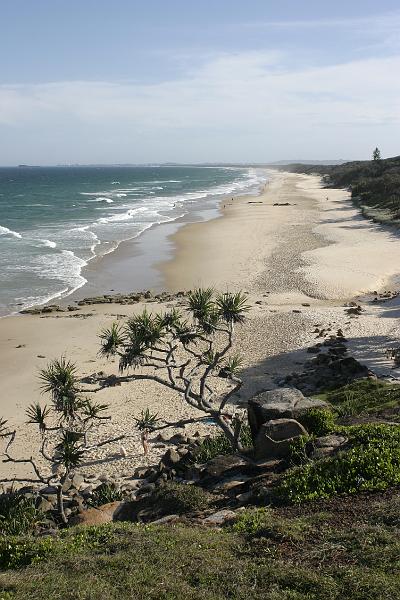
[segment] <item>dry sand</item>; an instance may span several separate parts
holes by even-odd
[[[247,322],[238,335],[237,348],[244,357],[243,379],[245,383],[237,402],[243,402],[258,390],[274,387],[276,378],[295,370],[309,357],[304,349],[315,342],[315,325],[320,324],[333,329],[342,328],[356,357],[382,376],[400,377],[385,355],[385,349],[398,342],[400,309],[396,300],[382,305],[366,304],[366,310],[359,318],[349,319],[342,305],[358,295],[394,285],[390,278],[399,274],[400,239],[397,232],[365,221],[350,203],[348,192],[322,189],[319,177],[272,172],[268,184],[259,196],[228,199],[221,207],[221,216],[211,221],[182,226],[169,240],[174,251],[172,259],[158,265],[163,288],[171,290],[189,289],[199,285],[211,285],[222,291],[242,289],[248,291],[252,307]],[[32,426],[25,423],[25,408],[33,402],[50,400],[41,397],[37,373],[51,359],[64,354],[77,363],[82,376],[103,370],[108,374],[117,373],[117,365],[98,357],[98,331],[113,321],[141,310],[143,305],[108,305],[87,306],[75,313],[9,317],[0,320],[0,369],[2,381],[1,415],[17,428],[18,436],[15,451],[19,456],[35,455],[39,437]],[[135,466],[144,463],[138,434],[135,430],[133,418],[146,406],[167,420],[194,416],[194,410],[187,407],[179,397],[153,383],[140,381],[102,390],[96,394],[96,400],[110,403],[111,422],[98,433],[99,438],[126,433],[132,436],[123,442],[129,456],[121,458],[118,443],[95,453],[82,468],[84,473],[131,476]],[[24,466],[0,464],[0,476],[11,476],[27,471]],[[147,461],[153,464],[164,450],[153,446]],[[162,304],[149,303],[148,310],[166,309]],[[290,205],[273,207],[275,203]]]

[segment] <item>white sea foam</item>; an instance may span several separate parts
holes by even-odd
[[[81,221],[77,221],[75,227],[62,229],[49,226],[41,229],[41,239],[24,233],[24,240],[30,242],[34,239],[45,247],[56,249],[50,252],[43,249],[43,254],[28,263],[20,262],[15,269],[32,273],[45,282],[33,291],[31,298],[22,298],[26,306],[48,301],[55,298],[68,295],[86,283],[82,270],[92,258],[113,252],[122,241],[140,236],[143,232],[156,224],[172,221],[181,217],[195,206],[207,208],[217,207],[219,197],[252,193],[265,182],[266,178],[261,170],[249,169],[245,171],[239,171],[236,181],[218,184],[211,188],[179,193],[177,186],[172,186],[168,188],[168,184],[190,183],[190,178],[179,180],[154,180],[147,182],[136,182],[123,186],[117,181],[112,181],[108,189],[79,193],[89,198],[84,202],[99,203],[91,208],[102,211],[100,218],[89,223],[84,216]],[[22,234],[0,226],[0,235],[22,238]],[[176,192],[173,196],[164,195],[168,190]],[[53,295],[48,291],[55,288]],[[43,287],[43,296],[39,296]],[[48,240],[47,236],[57,241]]]
[[[50,240],[45,239],[40,241],[44,244],[44,246],[51,248],[56,248],[57,244],[54,242]]]
[[[22,236],[21,234],[6,227],[2,226],[0,226],[0,235],[10,235],[21,240]]]

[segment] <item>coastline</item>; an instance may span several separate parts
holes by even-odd
[[[343,190],[329,190],[329,198],[318,177],[276,172],[258,197],[243,196],[222,205],[220,217],[197,223],[183,223],[167,237],[168,255],[154,267],[159,274],[160,289],[178,290],[200,285],[215,285],[220,291],[241,289],[248,292],[251,306],[247,323],[238,334],[236,348],[244,356],[243,373],[244,385],[235,402],[241,404],[259,390],[276,387],[278,379],[295,370],[308,359],[307,348],[316,343],[315,325],[320,324],[331,330],[342,329],[355,356],[380,375],[400,378],[400,373],[384,355],[384,349],[397,342],[400,334],[398,322],[399,308],[396,300],[380,305],[365,304],[361,318],[349,318],[344,307],[355,295],[374,291],[379,283],[385,284],[397,272],[396,257],[400,248],[400,240],[359,217],[359,212],[349,203],[348,193]],[[67,312],[9,317],[0,320],[0,367],[3,375],[3,401],[0,414],[18,429],[17,451],[23,456],[27,446],[35,450],[39,435],[25,423],[24,409],[33,402],[47,402],[40,394],[37,373],[48,361],[64,354],[76,362],[81,376],[103,371],[108,374],[117,373],[117,365],[98,357],[98,332],[115,320],[127,317],[146,308],[150,311],[164,310],[173,306],[182,307],[182,299],[155,300],[151,298],[134,304],[91,304],[71,313]],[[112,475],[121,471],[132,472],[137,465],[143,464],[139,435],[134,433],[133,420],[146,406],[168,420],[192,416],[194,410],[186,407],[178,397],[153,383],[138,381],[133,383],[105,389],[96,395],[99,401],[110,403],[112,416],[111,429],[113,434],[130,433],[126,458],[117,457],[118,448],[109,447],[81,468],[87,473],[103,471]],[[126,245],[120,272],[130,292],[139,288],[127,276],[131,263],[133,245]],[[150,459],[156,461],[161,450],[152,447]],[[382,273],[382,256],[386,257],[385,274]],[[110,256],[110,270],[118,268]],[[11,469],[15,467],[1,465],[0,470]],[[149,249],[154,241],[149,233]]]

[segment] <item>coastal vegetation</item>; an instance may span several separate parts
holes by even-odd
[[[240,438],[241,420],[232,416],[227,403],[241,389],[242,381],[238,376],[241,360],[237,354],[231,353],[234,341],[235,326],[244,322],[246,313],[249,308],[246,297],[242,292],[215,294],[212,288],[199,289],[189,293],[187,300],[187,311],[189,318],[175,308],[167,312],[153,315],[144,310],[141,314],[133,316],[122,326],[116,322],[100,333],[102,343],[100,354],[106,357],[118,356],[120,373],[132,369],[140,372],[123,377],[123,381],[146,380],[153,381],[178,393],[188,405],[205,414],[220,427],[234,450],[242,448]],[[147,412],[148,425],[143,418],[140,427],[144,432],[154,429],[155,417]],[[214,383],[216,374],[228,383],[224,391]]]
[[[379,222],[400,225],[400,157],[382,159],[378,147],[373,152],[373,159],[369,161],[357,161],[349,162],[339,165],[314,165],[294,164],[283,168],[297,173],[316,174],[323,176],[327,187],[350,188],[353,202],[360,207],[364,215]]]
[[[182,523],[174,526],[121,523],[65,531],[57,536],[38,539],[21,537],[1,541],[1,568],[6,569],[0,576],[0,598],[16,600],[54,598],[88,600],[113,600],[119,598],[167,599],[176,598],[213,600],[218,598],[284,600],[380,600],[384,597],[400,599],[398,573],[400,510],[399,492],[355,496],[349,503],[345,498],[311,504],[307,507],[281,508],[248,508],[239,513],[235,520],[220,529],[201,527],[191,523]]]

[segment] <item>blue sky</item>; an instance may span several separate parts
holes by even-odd
[[[400,128],[400,7],[398,1],[338,0],[334,3],[310,0],[246,0],[191,1],[175,0],[61,0],[1,0],[0,5],[0,137],[0,164],[29,164],[189,161],[262,161],[303,158],[367,158],[377,144],[385,156],[400,154],[398,143]]]

